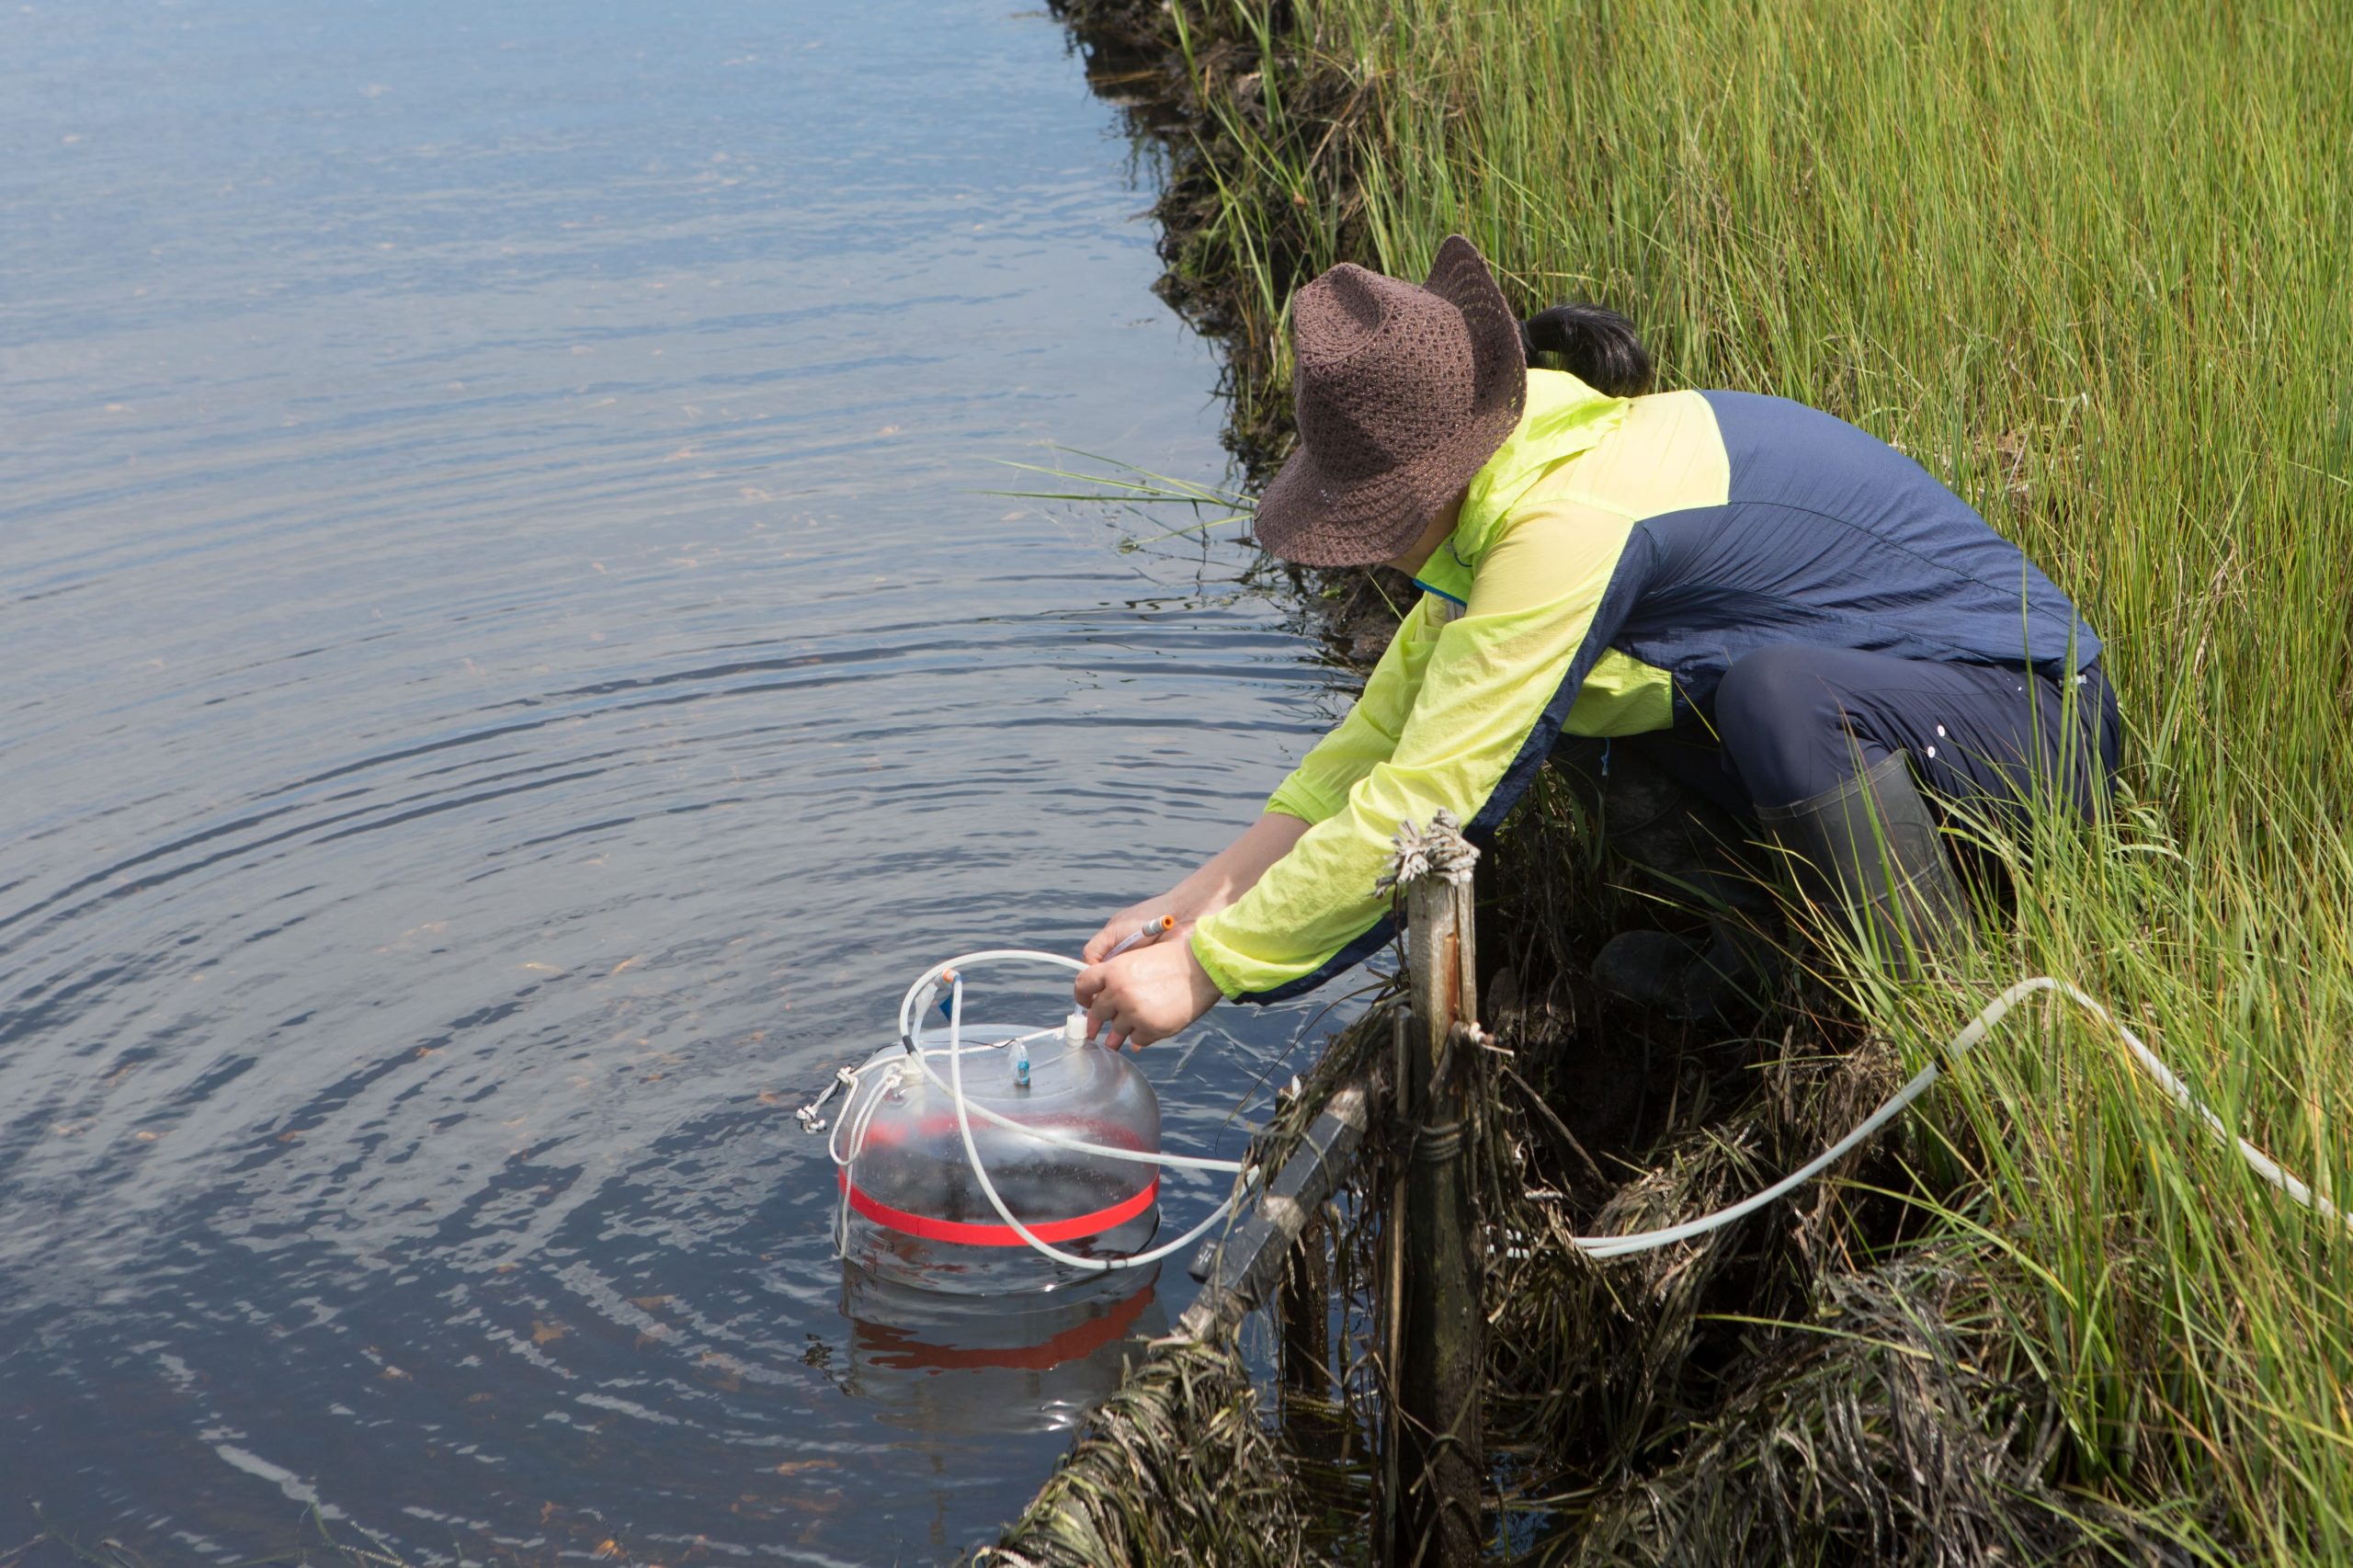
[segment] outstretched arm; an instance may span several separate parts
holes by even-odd
[[[1256,884],[1264,872],[1285,855],[1311,824],[1296,816],[1271,811],[1258,817],[1240,836],[1165,892],[1139,903],[1111,916],[1086,945],[1081,956],[1087,964],[1100,963],[1108,950],[1145,924],[1165,915],[1174,918],[1177,926],[1164,940],[1184,937],[1197,920],[1227,906]]]
[[[1165,893],[1140,902],[1112,916],[1088,942],[1082,954],[1090,966],[1074,983],[1074,996],[1112,1045],[1146,1044],[1184,1028],[1220,999],[1220,987],[1201,963],[1191,937],[1196,922],[1213,917],[1245,897],[1319,823],[1346,809],[1351,789],[1392,755],[1412,711],[1442,619],[1427,597],[1406,617],[1350,711],[1304,758],[1271,796],[1264,814],[1233,843]],[[1110,949],[1143,925],[1166,914],[1178,924],[1167,936],[1107,961]]]
[[[1197,923],[1189,943],[1208,979],[1230,998],[1280,998],[1366,955],[1390,903],[1373,889],[1401,820],[1427,824],[1438,809],[1449,810],[1477,835],[1494,829],[1541,763],[1590,670],[1642,588],[1635,577],[1618,578],[1631,525],[1626,517],[1577,502],[1555,501],[1529,506],[1482,560],[1466,610],[1432,638],[1415,703],[1391,752],[1353,782],[1338,810],[1320,819],[1246,893]]]
[[[1075,977],[1074,999],[1090,1014],[1090,1039],[1100,1031],[1110,1049],[1149,1044],[1186,1027],[1220,1000],[1220,992],[1192,954],[1189,937],[1195,921],[1231,905],[1287,854],[1311,824],[1298,817],[1272,810],[1263,814],[1233,842],[1166,892],[1115,915],[1086,944],[1081,955],[1090,967]],[[1105,960],[1112,948],[1165,914],[1176,922],[1174,928],[1149,945],[1130,950],[1114,962]]]

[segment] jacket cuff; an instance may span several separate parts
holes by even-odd
[[[1327,799],[1312,788],[1295,772],[1286,778],[1267,800],[1264,808],[1266,812],[1291,816],[1313,825],[1321,823],[1336,814],[1343,802]]]
[[[1209,937],[1205,921],[1196,925],[1188,940],[1193,956],[1227,1001],[1236,1001],[1245,994],[1245,988],[1233,976],[1223,962],[1223,955],[1213,939]]]

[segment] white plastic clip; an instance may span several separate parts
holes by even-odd
[[[836,1069],[834,1080],[815,1100],[798,1108],[796,1116],[803,1131],[809,1132],[824,1132],[828,1125],[826,1119],[819,1113],[837,1089],[847,1086],[854,1091],[857,1086],[857,1074],[850,1068]]]

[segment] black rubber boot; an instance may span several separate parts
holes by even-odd
[[[1631,930],[1615,937],[1597,952],[1589,971],[1597,987],[1643,1007],[1687,1022],[1716,1018],[1761,1004],[1765,993],[1786,968],[1786,959],[1770,935],[1779,925],[1775,901],[1739,846],[1756,838],[1757,832],[1626,748],[1619,766],[1598,782],[1605,843],[1672,898],[1711,915],[1705,939],[1657,930]]]
[[[1615,936],[1597,952],[1590,968],[1591,978],[1600,989],[1645,1009],[1679,1021],[1697,1022],[1725,1017],[1759,1002],[1759,982],[1768,977],[1755,966],[1727,921],[1711,921],[1708,939],[1652,929],[1627,930]]]
[[[1764,829],[1797,861],[1802,883],[1824,906],[1847,910],[1891,974],[1904,980],[1918,978],[1924,961],[1955,950],[1965,939],[1970,911],[1927,804],[1915,785],[1907,757],[1899,751],[1829,790],[1790,805],[1757,810]]]

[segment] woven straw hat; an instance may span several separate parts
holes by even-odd
[[[1253,528],[1261,546],[1280,558],[1314,567],[1369,564],[1397,556],[1465,485],[1515,429],[1525,401],[1526,360],[1518,323],[1476,247],[1458,234],[1443,242],[1427,283],[1419,287],[1346,263],[1333,267],[1300,290],[1293,301],[1294,401],[1300,444],[1260,498]]]

